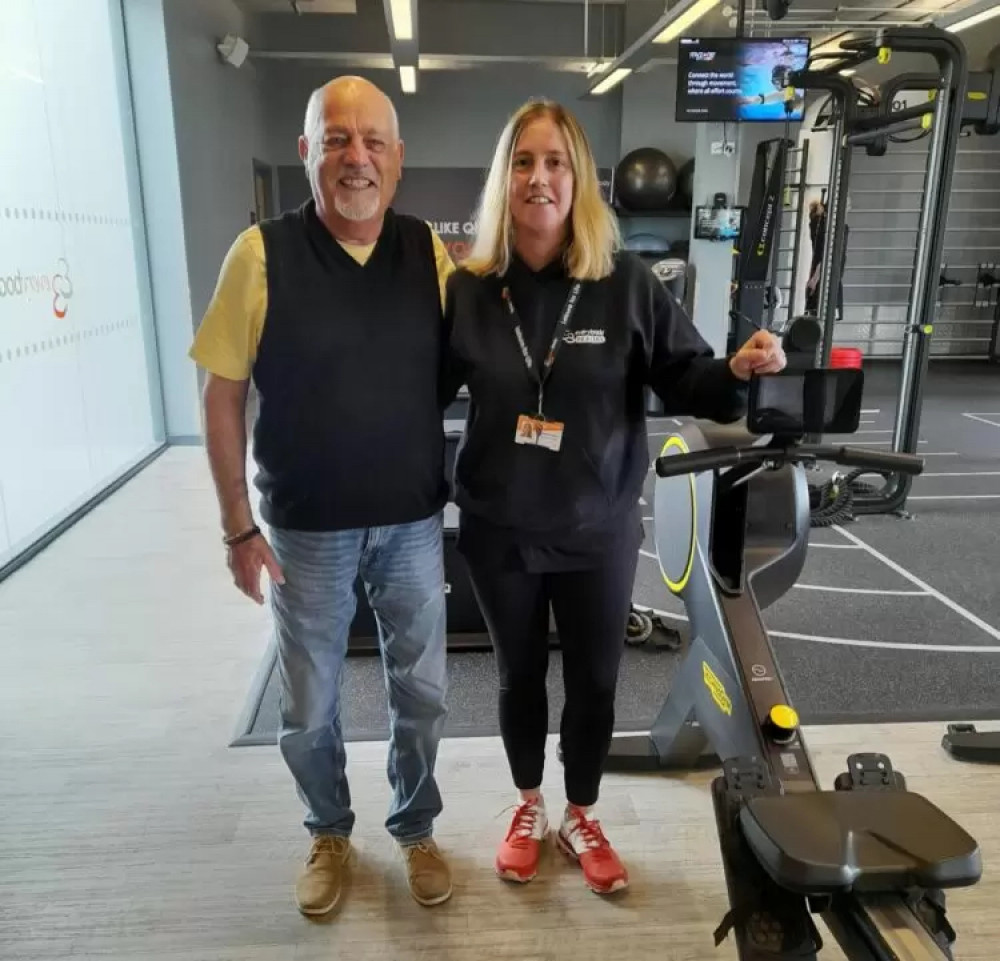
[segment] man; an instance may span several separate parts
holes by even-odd
[[[437,395],[445,281],[452,267],[441,240],[421,221],[391,210],[404,156],[394,107],[382,91],[360,78],[342,77],[313,92],[298,147],[313,195],[301,208],[242,232],[229,252],[190,355],[207,371],[204,399],[207,452],[218,495],[228,563],[237,587],[261,604],[261,568],[269,573],[282,690],[280,748],[308,812],[304,824],[314,838],[295,890],[299,910],[308,915],[325,914],[338,903],[354,822],[340,721],[340,687],[359,574],[379,625],[391,723],[387,774],[394,793],[385,827],[400,845],[412,895],[422,905],[440,904],[452,894],[450,871],[432,837],[433,822],[443,807],[433,772],[445,714],[445,599],[441,513],[446,499],[443,423]],[[253,437],[262,518],[270,528],[270,545],[255,523],[246,484],[246,397],[251,376],[260,402]]]

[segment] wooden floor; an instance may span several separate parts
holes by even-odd
[[[711,934],[727,908],[706,775],[670,778],[607,777],[600,809],[605,828],[632,869],[632,888],[612,901],[586,892],[575,870],[550,850],[538,881],[521,889],[505,886],[491,872],[493,849],[506,824],[512,798],[500,744],[491,738],[443,743],[438,774],[447,803],[437,836],[453,860],[457,890],[448,905],[425,910],[410,899],[382,823],[388,801],[383,744],[351,744],[349,769],[358,817],[354,879],[341,909],[329,921],[309,922],[295,911],[291,888],[306,845],[299,804],[275,748],[227,748],[267,639],[268,616],[232,589],[218,544],[215,505],[201,450],[180,448],[171,451],[0,587],[0,951],[2,959],[127,959],[133,961],[325,961],[332,958],[455,961],[623,958],[692,961],[736,958],[731,942],[715,950]],[[1000,944],[1000,769],[959,766],[940,750],[941,725],[809,730],[808,735],[822,779],[830,784],[851,751],[885,750],[919,790],[957,818],[983,845],[987,876],[979,887],[951,895],[952,918],[960,934],[957,958],[996,961]],[[550,762],[546,788],[553,810],[560,804],[559,765]],[[822,958],[842,957],[832,944]]]

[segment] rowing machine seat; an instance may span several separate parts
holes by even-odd
[[[909,888],[942,889],[975,885],[982,873],[981,854],[975,839],[923,796],[907,791],[825,791],[754,796],[740,811],[741,830],[754,853],[771,878],[781,887],[805,894],[828,894],[851,891],[882,894]]]

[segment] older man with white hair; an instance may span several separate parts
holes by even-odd
[[[433,771],[446,710],[445,590],[441,514],[447,498],[443,424],[438,392],[445,282],[452,266],[442,243],[425,222],[391,209],[404,157],[395,108],[382,91],[362,78],[342,76],[311,95],[298,148],[313,193],[308,203],[240,233],[224,260],[215,292],[191,348],[191,357],[207,371],[203,398],[207,453],[216,488],[228,565],[238,589],[262,605],[261,571],[268,570],[281,686],[280,748],[307,811],[304,823],[313,841],[295,890],[299,910],[308,915],[326,914],[339,902],[354,822],[340,718],[340,687],[355,603],[354,583],[361,576],[378,625],[392,721],[387,773],[393,793],[385,828],[400,843],[412,896],[423,905],[441,904],[452,894],[450,870],[431,834],[443,805]],[[252,441],[265,534],[255,521],[246,483],[246,398],[251,378],[259,397]]]

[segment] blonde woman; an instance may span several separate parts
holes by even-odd
[[[533,879],[549,823],[541,788],[548,724],[546,685],[550,604],[562,650],[565,702],[560,727],[567,804],[559,820],[555,843],[580,864],[585,882],[597,893],[609,894],[628,886],[628,873],[593,814],[613,726],[616,685],[642,529],[639,501],[649,462],[644,415],[643,389],[650,384],[672,413],[729,421],[742,415],[745,383],[754,372],[778,371],[785,363],[779,343],[771,334],[759,333],[732,359],[716,359],[683,310],[637,257],[621,250],[615,218],[602,198],[588,141],[578,122],[562,106],[545,101],[527,103],[512,116],[499,139],[478,209],[478,233],[469,258],[449,280],[445,314],[451,329],[448,399],[462,382],[469,387],[470,403],[465,434],[456,459],[456,500],[461,512],[459,540],[495,648],[500,680],[500,729],[519,801],[496,857],[496,871],[505,879],[522,882]]]

